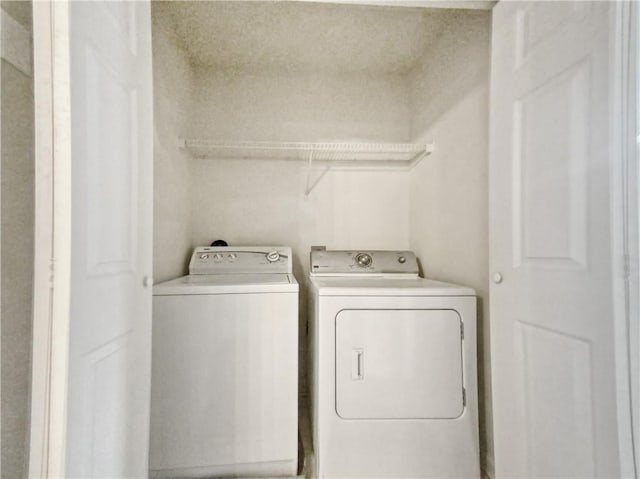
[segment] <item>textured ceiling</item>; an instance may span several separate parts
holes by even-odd
[[[154,15],[165,17],[163,23],[174,29],[178,40],[195,66],[212,66],[224,69],[251,70],[328,71],[384,73],[406,73],[412,68],[428,46],[441,32],[455,15],[454,10],[434,9],[382,7],[295,2],[229,1],[153,1]]]

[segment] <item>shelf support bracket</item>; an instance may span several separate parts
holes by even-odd
[[[309,155],[307,169],[307,175],[305,191],[305,198],[307,198],[319,180],[314,181],[311,185],[311,175],[313,163],[313,150],[309,152]]]
[[[313,186],[310,187],[310,180],[313,161],[313,151],[310,151],[309,154],[307,169],[307,175],[305,191],[305,197],[308,197],[310,193],[313,188]]]
[[[330,166],[328,164],[325,168],[315,180],[311,183],[311,175],[313,164],[313,151],[309,151],[309,156],[307,170],[307,177],[305,191],[305,198],[308,198],[311,192],[328,172],[330,170]]]

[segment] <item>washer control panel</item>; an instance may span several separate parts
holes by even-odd
[[[217,247],[196,247],[192,255],[189,267],[189,274],[193,275],[202,274],[265,273],[275,273],[292,274],[292,252],[290,247],[279,246],[273,247],[268,246],[250,247]]]
[[[310,276],[348,276],[352,275],[369,276],[398,275],[410,277],[418,277],[419,273],[418,261],[414,253],[410,251],[372,250],[326,250],[322,248],[312,248],[310,256]]]

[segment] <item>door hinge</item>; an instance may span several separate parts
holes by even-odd
[[[629,254],[625,254],[623,258],[623,270],[624,278],[628,280],[629,278],[630,280],[631,272],[631,261],[630,256]]]
[[[460,329],[461,339],[464,340],[464,323],[461,322],[460,325]]]
[[[55,258],[50,258],[49,263],[49,285],[53,287],[54,282],[55,272]]]
[[[462,397],[463,407],[466,407],[467,403],[466,394],[466,388],[463,388],[462,391]]]

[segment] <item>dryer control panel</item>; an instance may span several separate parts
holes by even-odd
[[[414,253],[410,251],[376,250],[329,250],[313,247],[310,256],[310,276],[387,276],[418,277],[419,273],[418,261]]]
[[[292,274],[292,251],[290,247],[279,246],[235,247],[196,247],[192,255],[189,267],[189,275],[208,274],[233,274],[237,273],[268,274],[278,273],[287,274]]]

